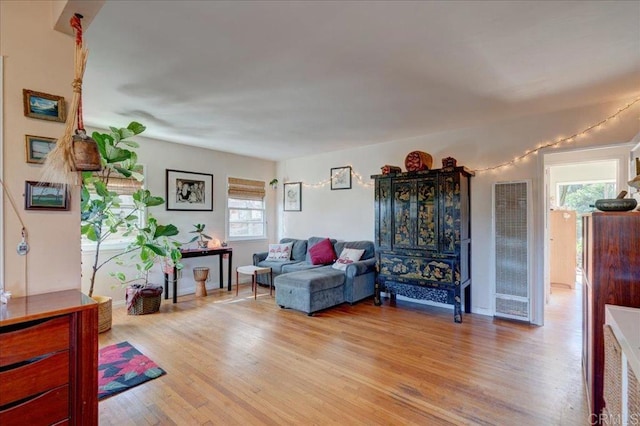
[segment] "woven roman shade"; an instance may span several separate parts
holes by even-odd
[[[116,192],[120,195],[131,195],[143,187],[143,182],[137,180],[132,178],[118,177],[110,177],[109,182],[107,186],[108,190]]]
[[[107,188],[110,191],[115,192],[120,195],[131,195],[138,190],[143,188],[143,182],[131,177],[126,177],[116,172],[111,171]],[[101,176],[101,174],[105,172],[104,170],[100,172],[93,172],[95,177]],[[94,193],[93,185],[89,185],[89,190]],[[144,170],[141,168],[136,171],[142,174]]]
[[[228,180],[228,196],[231,198],[254,200],[263,200],[265,195],[265,182],[263,181],[244,179],[229,177]]]

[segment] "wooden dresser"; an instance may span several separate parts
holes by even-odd
[[[604,370],[604,340],[605,304],[640,308],[640,212],[594,212],[583,217],[583,341],[582,362],[591,413],[598,417],[604,407],[603,390]]]
[[[433,301],[454,306],[454,320],[462,323],[462,311],[470,312],[470,261],[471,245],[470,222],[470,179],[474,174],[463,166],[423,171],[371,176],[375,181],[375,239],[379,271],[376,282],[375,303],[380,304],[380,292],[385,291],[394,299],[396,294],[409,298]]]
[[[0,305],[0,425],[98,425],[97,379],[98,357],[97,303],[77,290],[69,290],[25,297],[11,298],[8,304]]]

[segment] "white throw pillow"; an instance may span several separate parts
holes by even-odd
[[[264,260],[273,261],[289,261],[290,259],[293,243],[294,242],[279,244],[269,244],[268,257]]]
[[[340,270],[346,270],[347,265],[355,262],[359,261],[364,253],[365,249],[358,249],[344,248],[340,256],[332,266],[334,268]]]

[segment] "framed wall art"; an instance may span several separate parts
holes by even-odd
[[[43,182],[25,181],[25,210],[69,210],[69,193],[67,185]]]
[[[285,183],[283,187],[284,187],[284,211],[301,211],[301,182],[293,182],[291,183]]]
[[[23,89],[23,93],[24,115],[28,117],[52,121],[65,122],[66,116],[66,110],[64,97]]]
[[[331,181],[331,190],[351,189],[352,185],[351,174],[351,166],[345,166],[343,167],[331,168],[331,175],[330,173]]]
[[[25,138],[26,160],[27,163],[42,164],[45,160],[48,153],[54,148],[57,141],[57,139],[38,136],[26,135]]]
[[[188,211],[213,211],[213,175],[209,174],[167,169],[166,172],[166,196],[167,210]]]

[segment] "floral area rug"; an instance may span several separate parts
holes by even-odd
[[[98,399],[101,400],[134,387],[148,381],[166,374],[164,370],[159,367],[126,341],[105,347],[99,350],[98,385]]]

